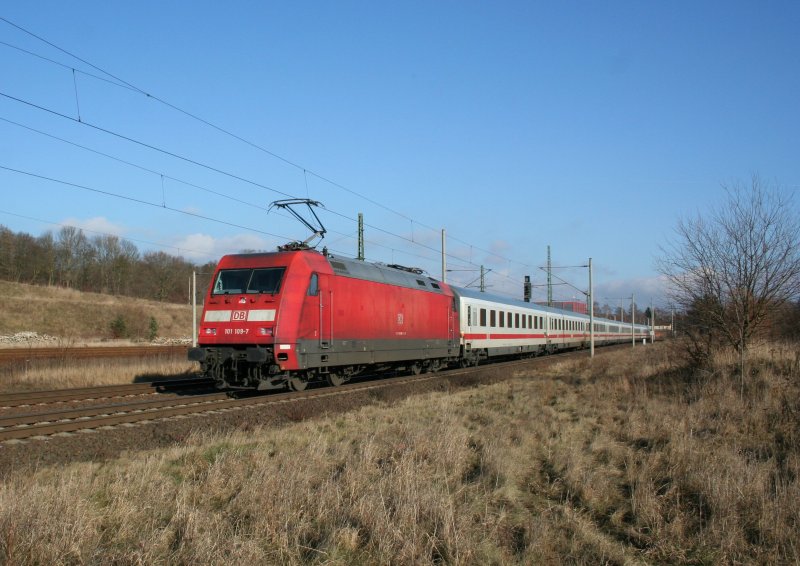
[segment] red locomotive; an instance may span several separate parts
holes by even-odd
[[[219,388],[252,388],[261,390],[287,387],[301,391],[312,381],[325,381],[336,386],[367,369],[374,373],[405,369],[415,372],[433,370],[460,357],[460,338],[457,298],[449,286],[425,276],[418,270],[338,258],[308,249],[301,250],[224,256],[220,261],[207,292],[199,332],[199,347],[190,350],[189,359],[200,362],[203,374],[213,378]]]

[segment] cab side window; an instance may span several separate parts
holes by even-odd
[[[307,294],[309,296],[315,296],[319,295],[319,290],[318,273],[312,273],[310,280],[308,289]]]

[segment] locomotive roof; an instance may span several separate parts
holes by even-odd
[[[327,259],[333,270],[337,275],[389,284],[421,290],[423,289],[431,292],[444,293],[440,282],[424,274],[375,263],[329,255]]]

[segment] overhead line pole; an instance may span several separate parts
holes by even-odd
[[[589,258],[589,262],[588,266],[589,272],[589,293],[588,297],[589,303],[590,331],[590,358],[593,358],[595,354],[594,329],[594,312],[593,305],[594,301],[593,294],[593,277],[592,258]]]
[[[193,270],[192,275],[192,346],[197,348],[197,315],[196,292],[196,270]]]
[[[551,257],[550,244],[547,247],[547,306],[552,308],[552,274]]]
[[[364,236],[364,226],[363,213],[359,212],[358,215],[358,247],[357,251],[358,255],[357,259],[362,261],[365,259]]]

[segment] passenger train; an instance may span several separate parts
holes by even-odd
[[[200,363],[202,374],[213,379],[219,389],[304,389],[310,382],[323,381],[337,386],[364,372],[377,375],[403,371],[418,373],[458,365],[465,367],[493,358],[536,355],[590,346],[589,316],[448,285],[427,276],[417,269],[336,257],[310,249],[224,256],[220,261],[206,293],[197,346],[189,350],[189,359]],[[649,338],[647,326],[595,318],[595,343],[599,346]]]

